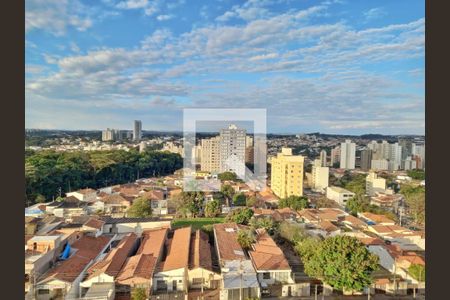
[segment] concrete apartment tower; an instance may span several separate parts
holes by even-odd
[[[140,120],[136,120],[134,121],[133,136],[133,140],[136,141],[140,141],[142,137],[142,122]]]
[[[235,172],[239,177],[244,178],[245,176],[245,159],[246,137],[246,130],[238,128],[236,125],[232,124],[226,129],[220,129],[220,172],[224,172],[229,171]]]
[[[282,148],[281,153],[278,153],[271,161],[271,188],[275,195],[281,198],[285,198],[292,195],[299,196],[303,196],[303,183],[304,161],[304,157],[300,155],[292,155],[292,149],[288,148]]]
[[[351,142],[351,140],[345,140],[345,142],[341,143],[340,162],[340,168],[345,169],[355,169],[355,162],[356,144]]]
[[[340,162],[340,155],[341,149],[340,151],[340,146],[337,146],[331,150],[330,161],[330,165],[332,168],[334,164]]]
[[[201,157],[200,161],[201,167],[201,171],[205,171],[213,173],[217,173],[220,172],[220,136],[207,139],[201,139]]]
[[[367,175],[366,180],[366,193],[370,196],[375,196],[377,192],[384,193],[386,189],[386,179],[377,176],[377,173],[376,173],[372,171]]]
[[[370,149],[366,149],[361,151],[361,163],[360,168],[363,170],[368,170],[371,168],[372,154],[372,150]]]
[[[316,159],[313,164],[312,169],[312,189],[319,192],[324,193],[329,184],[329,168],[327,167],[322,166],[322,162],[320,158],[319,160]]]
[[[322,150],[320,153],[320,162],[322,167],[327,167],[327,154],[326,150]]]

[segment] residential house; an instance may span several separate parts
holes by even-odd
[[[372,225],[368,227],[368,230],[374,233],[386,241],[399,246],[402,250],[406,250],[417,251],[425,250],[425,237],[423,232],[419,231],[413,231],[409,229],[396,225]]]
[[[106,233],[127,233],[132,232],[139,233],[145,230],[157,229],[162,228],[171,228],[171,219],[161,219],[157,217],[128,218],[121,218],[105,217],[101,219],[105,222],[103,232]]]
[[[153,276],[158,263],[161,261],[163,255],[165,242],[167,238],[168,229],[164,228],[165,229],[149,230],[143,232],[141,244],[135,255],[128,258],[117,276],[115,280],[116,284],[116,294],[120,296],[121,295],[129,296],[133,288],[140,287],[144,288],[147,292],[147,295],[151,293],[153,282]]]
[[[105,221],[98,219],[99,218],[90,217],[87,222],[84,223],[81,229],[82,231],[91,233],[92,234],[96,237],[97,237],[103,234],[103,228],[105,224]]]
[[[345,206],[345,205],[347,201],[355,196],[355,193],[352,192],[340,187],[335,186],[331,186],[326,188],[326,197],[331,200],[333,200],[339,204],[343,206]]]
[[[213,270],[211,251],[211,247],[208,241],[208,235],[204,232],[200,230],[196,230],[191,236],[189,259],[189,267],[188,271],[189,289],[199,289],[202,287],[208,289],[214,289],[219,287],[221,276]]]
[[[112,285],[113,290],[115,286],[115,280],[130,255],[137,250],[138,239],[137,235],[133,233],[127,233],[120,241],[118,245],[109,251],[103,259],[96,262],[87,269],[87,276],[80,285],[81,287],[81,294],[88,298],[88,294],[93,294],[93,285],[100,283],[108,283]],[[109,295],[111,288],[107,289],[103,285],[103,293],[96,295],[99,296]],[[94,290],[99,288],[94,287]]]
[[[261,294],[259,283],[257,279],[257,275],[252,262],[241,247],[237,239],[238,231],[245,227],[232,223],[224,223],[222,224],[214,224],[213,229],[215,240],[215,244],[222,275],[222,279],[220,287],[220,300],[231,299],[244,299],[252,297],[259,298]]]
[[[276,283],[294,283],[292,276],[292,271],[287,260],[282,251],[264,229],[256,229],[256,241],[248,252],[253,265],[256,271],[258,280],[263,288]]]
[[[84,236],[72,244],[71,256],[67,259],[60,262],[53,268],[38,279],[36,290],[37,288],[37,299],[40,300],[58,299],[75,298],[79,297],[79,285],[85,275],[85,272],[89,266],[93,263],[96,258],[104,252],[111,242],[111,238],[104,236],[96,237],[88,236]]]
[[[111,215],[124,215],[131,205],[131,201],[123,196],[119,194],[112,194],[105,197],[104,196],[101,200],[104,206],[104,212]]]
[[[399,206],[402,202],[404,197],[400,194],[394,194],[376,193],[376,195],[371,197],[370,200],[370,204],[386,209],[396,212],[398,211]]]
[[[173,292],[181,291],[188,292],[188,277],[189,255],[191,232],[191,227],[186,227],[177,229],[174,232],[173,238],[168,241],[167,252],[166,258],[157,264],[157,270],[153,276],[154,283],[153,289],[154,293],[158,291]]]
[[[82,189],[77,191],[66,193],[66,196],[69,197],[73,196],[74,197],[81,201],[88,202],[93,202],[96,200],[97,196],[97,191],[93,189],[89,188],[85,188],[87,189]]]
[[[168,199],[167,201],[168,192],[167,190],[157,189],[153,189],[151,190],[142,194],[142,196],[151,201],[152,213],[152,214],[157,215],[164,215],[168,214]]]
[[[362,213],[358,213],[358,217],[359,217],[364,220],[367,224],[372,225],[383,225],[390,226],[395,225],[395,222],[384,215],[381,215],[368,212],[364,212]]]
[[[60,202],[57,202],[57,204],[53,209],[53,213],[55,216],[64,218],[68,221],[70,221],[72,217],[76,216],[85,215],[87,214],[87,203],[84,201],[82,201],[77,198],[73,196],[69,196],[65,198]]]

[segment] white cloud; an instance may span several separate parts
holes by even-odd
[[[128,0],[126,1],[122,1],[117,4],[116,7],[120,9],[135,9],[144,8],[148,6],[149,1],[147,0]]]
[[[169,20],[175,17],[173,16],[175,15],[169,15],[165,14],[167,15],[159,15],[155,18],[159,21],[164,21]]]
[[[365,17],[368,21],[381,18],[387,15],[387,13],[384,8],[380,7],[376,8],[373,8],[369,10],[368,10],[363,13]]]
[[[92,26],[92,20],[89,14],[90,10],[86,7],[76,0],[71,1],[65,0],[27,0],[25,3],[25,26],[26,32],[39,29],[47,31],[55,35],[60,36],[65,34],[68,28],[74,28],[79,31],[84,31]]]

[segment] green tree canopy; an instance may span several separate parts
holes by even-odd
[[[407,175],[413,179],[418,180],[425,180],[425,171],[423,170],[417,169],[413,169],[415,170],[411,170],[407,171]]]
[[[205,216],[208,217],[215,217],[220,214],[221,210],[220,208],[220,204],[218,200],[212,200],[208,202],[205,207]]]
[[[178,213],[184,217],[189,216],[194,216],[194,217],[198,216],[201,211],[203,207],[204,199],[204,192],[182,192],[174,198],[175,207]]]
[[[131,217],[150,217],[152,214],[151,201],[148,200],[142,197],[141,197],[134,199],[133,203],[127,212],[127,215]]]
[[[344,290],[359,291],[368,286],[372,283],[371,273],[378,268],[378,257],[367,250],[367,249],[357,238],[346,236],[334,236],[326,239],[320,242],[312,242],[309,240],[302,242],[299,246],[299,251],[305,266],[305,272],[310,276],[318,278],[337,289]]]
[[[296,244],[307,237],[307,235],[304,230],[304,229],[300,227],[300,224],[283,221],[279,224],[278,229],[278,233],[280,237],[292,243],[292,244]]]
[[[246,204],[246,197],[244,193],[238,193],[233,196],[233,205],[238,206],[245,206]]]
[[[303,196],[298,196],[292,195],[287,198],[280,199],[278,204],[279,208],[283,208],[288,207],[294,210],[300,210],[308,207],[308,200],[307,198]]]
[[[255,243],[256,239],[255,234],[253,230],[242,229],[238,231],[237,240],[240,245],[242,248],[247,250],[250,249],[252,244]]]
[[[234,222],[238,224],[240,224],[247,225],[252,217],[254,213],[252,209],[248,208],[238,208],[233,210],[227,215],[226,220],[226,221],[230,222]]]
[[[235,181],[237,180],[237,176],[236,173],[227,171],[228,172],[225,172],[218,174],[218,179],[222,181]]]
[[[145,289],[145,288],[140,287],[136,287],[132,289],[131,294],[131,299],[134,300],[146,300],[147,298],[147,293]]]
[[[257,229],[261,228],[265,229],[265,231],[271,235],[273,235],[277,229],[278,225],[276,222],[274,222],[272,218],[266,217],[260,217],[256,218],[251,218],[249,224],[253,229]]]
[[[38,194],[35,200],[36,203],[45,203],[46,201],[45,195],[44,197],[42,194]]]
[[[408,272],[412,277],[420,282],[424,282],[425,280],[425,266],[417,264],[413,264],[408,268]]]

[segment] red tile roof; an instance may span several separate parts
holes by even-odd
[[[72,249],[78,249],[74,254],[65,261],[61,263],[47,273],[44,280],[53,278],[68,282],[73,282],[79,275],[88,264],[92,260],[99,255],[100,251],[107,245],[110,240],[110,237],[103,236],[97,237],[87,236],[83,236],[77,241],[72,244]]]
[[[162,264],[162,270],[165,271],[173,270],[188,267],[189,259],[190,240],[191,234],[191,227],[186,227],[184,228],[180,228],[175,230],[166,259]]]
[[[209,239],[207,234],[200,230],[195,231],[197,232],[192,233],[190,246],[189,267],[190,269],[199,268],[203,268],[208,270],[212,270],[212,264],[211,249],[210,245],[208,241]]]
[[[249,252],[250,257],[257,271],[276,270],[290,270],[289,264],[282,251],[276,244],[270,236],[262,229],[257,229],[257,241],[252,245],[252,249]]]
[[[91,217],[87,222],[82,225],[84,226],[97,229],[100,230],[102,229],[105,222],[96,218]]]
[[[242,248],[237,240],[237,233],[240,228],[236,223],[224,223],[220,224],[214,224],[214,230],[215,234],[216,244],[218,251],[219,258],[221,261],[238,260],[245,260],[246,257]]]
[[[132,233],[129,233],[120,241],[118,245],[109,252],[102,261],[97,262],[90,267],[87,272],[88,274],[88,279],[92,278],[104,273],[111,276],[115,277],[119,273],[121,269],[131,252],[136,242],[137,238],[136,234]]]

